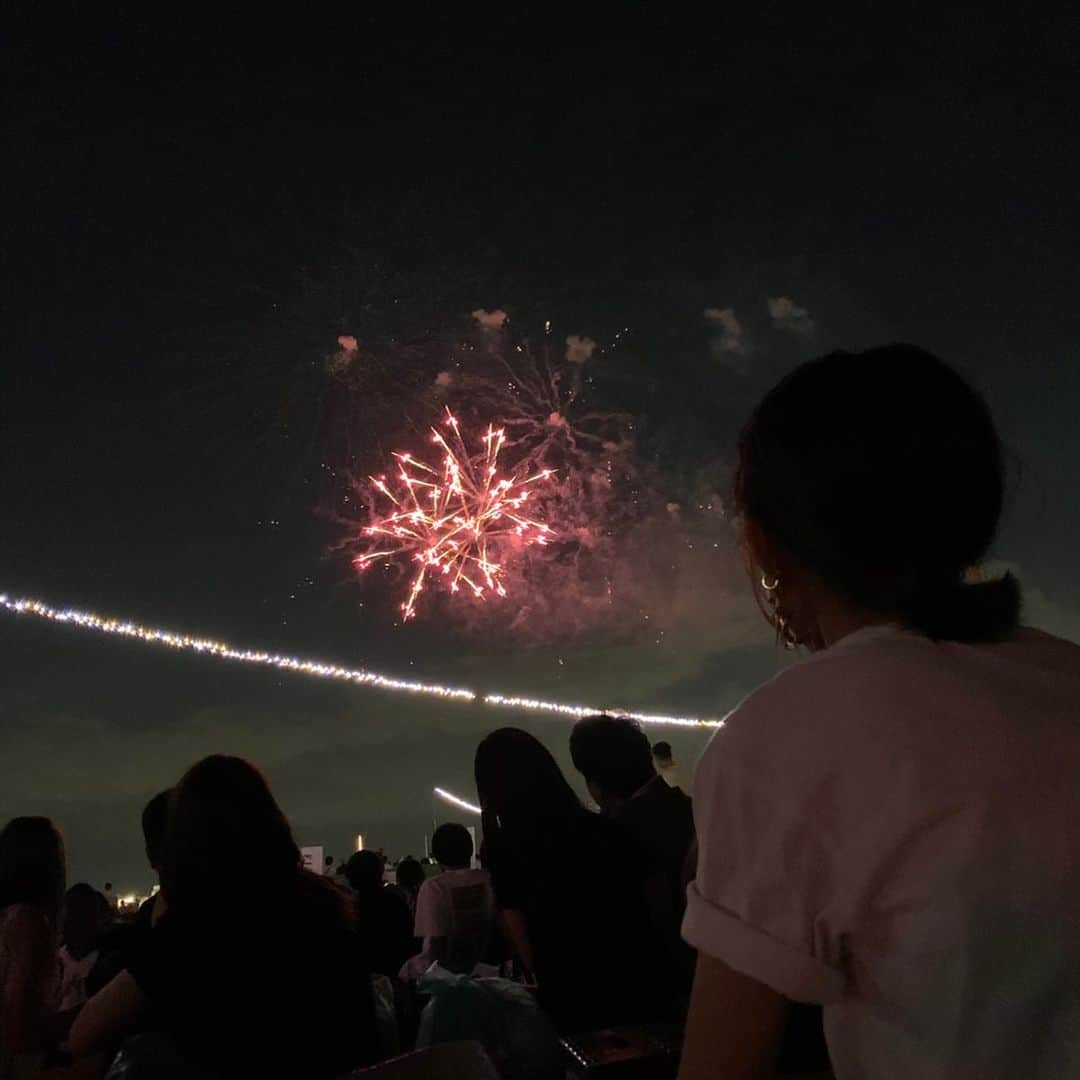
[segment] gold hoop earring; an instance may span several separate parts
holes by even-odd
[[[770,616],[770,621],[777,631],[777,635],[785,650],[794,651],[801,643],[796,631],[781,611],[779,597],[780,579],[776,575],[770,583],[763,572],[760,580],[761,586],[765,593]]]

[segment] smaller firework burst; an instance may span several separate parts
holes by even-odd
[[[477,453],[469,453],[455,416],[447,409],[444,423],[452,432],[449,439],[433,426],[432,441],[444,453],[441,470],[403,452],[395,452],[398,482],[393,489],[385,476],[369,477],[376,491],[393,505],[387,514],[372,521],[362,532],[372,547],[353,558],[354,567],[362,571],[376,561],[404,557],[418,564],[401,608],[405,620],[415,617],[417,601],[430,579],[451,593],[481,598],[490,594],[507,595],[505,563],[519,547],[547,543],[554,535],[550,526],[526,515],[533,486],[550,478],[554,470],[544,468],[527,475],[514,472],[500,476],[498,460],[505,441],[504,430],[489,424]]]

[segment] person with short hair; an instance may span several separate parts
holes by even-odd
[[[590,793],[605,815],[630,829],[638,842],[638,855],[646,882],[646,895],[657,930],[669,944],[673,999],[685,1001],[692,979],[694,959],[692,950],[682,941],[679,931],[685,906],[685,891],[688,880],[687,859],[694,839],[693,816],[690,799],[679,789],[668,785],[656,771],[649,741],[639,723],[627,717],[599,714],[576,721],[569,740],[572,761],[585,780]]]
[[[686,791],[680,767],[674,759],[670,743],[666,741],[658,741],[652,745],[652,753],[657,771],[669,786]]]
[[[152,797],[142,811],[141,824],[147,861],[153,870],[160,876],[160,869],[163,862],[169,815],[169,806],[172,789],[166,789]]]
[[[700,855],[683,928],[698,960],[681,1064],[681,1079],[770,1074],[790,1001],[819,1003],[835,1076],[1055,1078],[1080,1074],[1080,647],[1020,625],[1018,582],[978,569],[996,534],[1004,498],[1004,456],[989,408],[964,378],[934,355],[906,344],[833,354],[799,366],[763,397],[740,435],[734,491],[752,589],[780,644],[811,653],[750,694],[714,734],[696,769],[693,798]]]
[[[694,838],[691,801],[679,788],[670,786],[658,775],[653,763],[653,752],[647,737],[639,724],[626,717],[599,714],[576,721],[570,737],[571,760],[585,780],[589,791],[603,812],[615,820],[630,826],[640,838],[647,857],[660,868],[668,881],[672,902],[680,914],[684,905],[686,859]]]
[[[414,978],[436,962],[454,972],[467,973],[489,956],[494,930],[494,901],[488,871],[470,867],[474,851],[472,836],[464,825],[452,822],[439,825],[432,837],[431,850],[441,872],[424,881],[419,890],[416,908],[414,933],[424,942],[422,952],[410,961],[408,974]]]
[[[153,796],[144,807],[141,816],[141,824],[147,861],[157,877],[159,886],[168,827],[169,807],[172,789],[166,789]],[[130,924],[119,929],[115,936],[118,941],[117,954],[120,958],[120,966],[113,974],[118,973],[128,958],[143,949],[152,926],[154,906],[159,894],[155,893],[143,901]]]
[[[353,854],[345,865],[344,876],[354,894],[357,932],[363,944],[372,971],[393,978],[414,952],[413,917],[401,892],[384,883],[384,858],[374,851],[363,850]]]

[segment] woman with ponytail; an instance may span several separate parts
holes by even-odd
[[[1012,575],[987,580],[979,569],[997,530],[1003,502],[1003,453],[988,407],[962,376],[922,349],[898,345],[822,357],[795,370],[764,397],[741,434],[735,489],[747,566],[758,602],[784,647],[811,653],[745,699],[714,736],[697,769],[693,793],[700,862],[689,896],[683,935],[700,951],[681,1077],[768,1075],[773,1070],[790,1002],[819,1003],[835,1076],[1080,1076],[1080,647],[1019,626],[1020,588]]]

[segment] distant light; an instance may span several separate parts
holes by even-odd
[[[355,851],[360,852],[364,850],[363,833],[357,833],[355,841]]]
[[[440,787],[434,787],[434,793],[448,803],[475,815],[479,815],[482,813],[481,808],[467,801]]]

